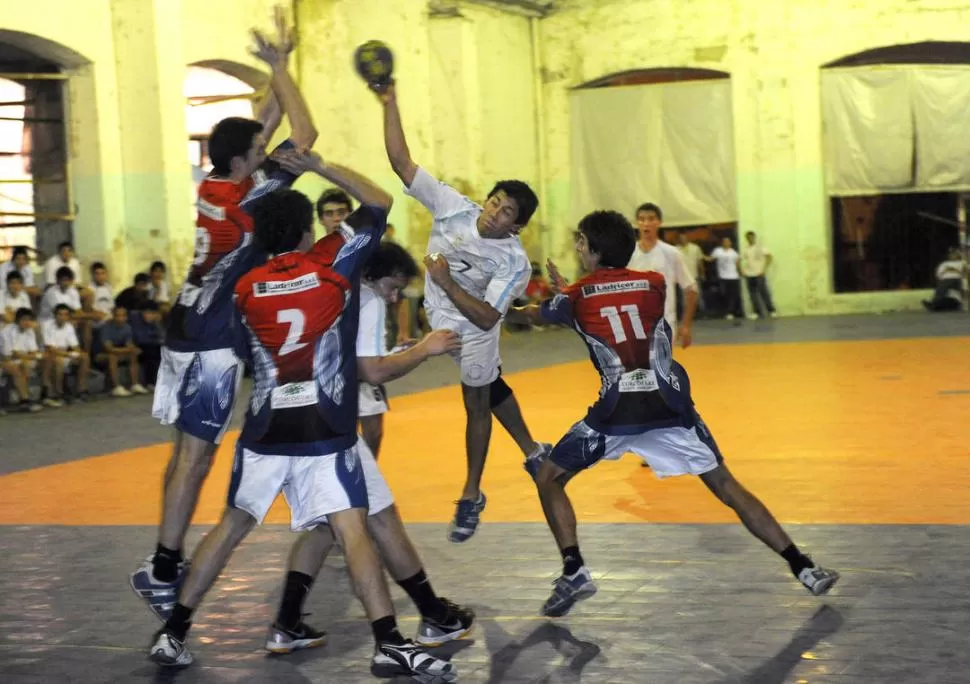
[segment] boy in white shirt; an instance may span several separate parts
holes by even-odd
[[[54,312],[57,306],[62,304],[67,306],[72,315],[81,310],[81,301],[79,292],[75,286],[75,279],[74,272],[68,267],[61,267],[56,273],[56,277],[53,286],[47,288],[41,300],[38,319],[41,324],[54,318]]]
[[[0,329],[15,322],[17,312],[21,309],[32,309],[29,295],[24,287],[23,278],[19,271],[8,271],[6,278],[6,287],[0,291]]]
[[[736,316],[740,319],[744,317],[743,305],[741,300],[740,277],[738,266],[740,257],[737,251],[733,249],[731,238],[724,237],[721,245],[713,250],[710,256],[705,257],[705,261],[715,261],[722,295],[724,299],[727,312],[725,318],[732,321]]]
[[[475,533],[487,500],[480,487],[490,440],[493,413],[516,442],[528,461],[549,454],[552,446],[533,441],[511,388],[502,380],[499,341],[502,320],[512,302],[524,293],[531,274],[530,262],[518,237],[539,205],[537,196],[524,181],[501,181],[494,186],[483,207],[433,177],[411,159],[396,100],[395,84],[373,86],[382,104],[385,148],[392,168],[406,186],[406,192],[431,211],[433,222],[426,255],[425,303],[433,330],[448,329],[460,334],[462,349],[451,354],[461,369],[462,392],[466,414],[466,478],[448,536],[452,542],[464,542]]]
[[[35,282],[34,272],[29,263],[29,256],[27,247],[23,246],[14,246],[11,260],[0,264],[0,286],[6,282],[7,275],[12,271],[17,271],[21,274],[25,288],[30,296],[35,296],[39,297],[41,293]]]
[[[171,307],[170,287],[167,278],[167,268],[164,262],[156,261],[150,265],[149,275],[150,279],[149,295],[149,299],[157,303],[162,314],[166,315]]]
[[[58,273],[61,268],[69,268],[73,275],[73,281],[80,286],[82,273],[71,242],[66,241],[59,244],[57,254],[49,258],[45,264],[43,270],[45,287],[49,288],[58,282]]]
[[[775,317],[776,313],[766,279],[766,272],[772,261],[772,254],[760,244],[758,244],[755,232],[749,230],[745,235],[747,244],[742,250],[740,262],[740,273],[745,278],[750,300],[756,313],[752,313],[749,318],[763,318],[768,315]]]
[[[639,238],[627,268],[639,271],[656,271],[663,275],[667,283],[664,312],[664,318],[675,333],[675,341],[679,342],[684,349],[692,343],[692,323],[696,314],[698,294],[695,278],[689,271],[683,256],[677,248],[659,239],[659,232],[663,219],[660,207],[652,203],[644,203],[636,210],[636,220]],[[683,319],[678,327],[676,299],[678,286],[684,291],[684,304]]]
[[[52,367],[53,383],[48,388],[48,397],[44,402],[45,406],[56,408],[63,405],[64,377],[69,368],[76,367],[78,382],[78,401],[84,401],[87,396],[87,378],[90,368],[90,357],[81,350],[75,327],[71,321],[71,308],[65,304],[57,304],[54,309],[54,318],[43,322],[41,326],[41,330],[47,357]]]
[[[42,409],[38,403],[30,399],[29,383],[31,378],[37,371],[39,364],[42,368],[44,381],[49,377],[48,367],[38,347],[36,336],[36,325],[32,311],[28,308],[21,308],[16,313],[14,323],[6,326],[0,331],[0,369],[11,377],[19,397],[18,409],[25,412],[36,412]]]

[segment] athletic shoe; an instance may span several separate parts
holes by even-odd
[[[475,615],[473,610],[459,606],[444,598],[440,598],[447,611],[445,616],[441,621],[423,618],[419,626],[416,642],[424,647],[436,647],[448,642],[462,639],[472,631]]]
[[[131,392],[122,386],[118,385],[111,392],[111,396],[118,398],[126,398],[132,396]]]
[[[137,570],[130,575],[130,586],[135,593],[147,602],[148,606],[163,624],[170,616],[176,602],[179,585],[186,573],[188,564],[184,561],[178,564],[178,574],[175,580],[171,582],[163,582],[155,578],[153,572],[153,555],[147,558]]]
[[[160,665],[168,667],[182,667],[190,665],[193,661],[193,657],[186,647],[184,643],[163,629],[156,633],[155,641],[149,652],[149,659]]]
[[[53,398],[48,397],[42,400],[43,406],[50,408],[59,408],[64,406],[63,402]]]
[[[286,654],[303,649],[316,647],[325,645],[328,639],[328,634],[324,631],[315,629],[301,621],[294,629],[287,629],[275,622],[269,629],[265,649],[273,653],[280,654]]]
[[[410,676],[413,680],[425,684],[444,684],[458,681],[457,669],[449,662],[435,657],[413,642],[407,641],[402,644],[378,643],[371,665],[371,672],[375,677],[390,678],[400,675]]]
[[[483,492],[480,492],[477,501],[463,500],[458,500],[455,517],[451,523],[449,533],[449,541],[459,543],[466,541],[474,535],[480,522],[480,513],[484,510],[487,500]]]
[[[561,575],[554,583],[553,593],[542,607],[542,614],[549,617],[561,617],[567,614],[578,601],[584,600],[596,594],[597,588],[592,580],[589,570],[584,566],[571,576]]]
[[[798,576],[799,581],[814,595],[818,596],[826,594],[836,584],[840,577],[837,571],[826,569],[816,565],[812,567],[803,569]]]
[[[130,391],[135,394],[143,395],[148,393],[148,389],[139,383],[135,383],[130,387]]]
[[[526,470],[535,482],[537,478],[538,472],[542,462],[548,457],[552,450],[552,445],[548,443],[537,442],[537,449],[527,457],[523,465]]]

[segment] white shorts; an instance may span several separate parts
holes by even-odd
[[[238,388],[241,383],[244,365],[237,357],[232,349],[222,349],[199,352],[177,352],[162,346],[160,363],[154,395],[152,415],[164,425],[173,425],[179,430],[210,443],[219,445],[230,422]]]
[[[484,331],[469,321],[465,320],[456,320],[436,310],[429,310],[429,322],[432,330],[451,330],[459,334],[463,345],[459,351],[450,353],[451,358],[460,366],[462,383],[471,387],[479,387],[489,385],[498,377],[501,364],[499,345],[501,330],[501,321],[490,330]]]
[[[258,523],[262,522],[281,490],[291,511],[291,530],[296,531],[307,530],[326,523],[328,514],[356,508],[367,508],[370,516],[393,505],[393,498],[373,456],[361,439],[356,446],[341,452],[317,456],[262,455],[237,445],[227,504],[249,513]]]
[[[365,382],[359,382],[358,417],[365,417],[384,414],[389,410],[385,388],[381,385],[371,385]]]
[[[583,421],[574,424],[567,433],[553,449],[550,458],[555,464],[569,471],[577,471],[590,467],[601,460],[617,460],[626,453],[633,453],[641,457],[659,478],[689,474],[700,475],[716,468],[724,461],[712,435],[698,415],[688,426],[658,427],[628,435],[606,434],[593,429]]]

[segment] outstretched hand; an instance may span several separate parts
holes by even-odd
[[[440,287],[444,287],[451,279],[450,266],[446,258],[442,255],[438,253],[426,255],[424,261],[427,273],[433,282]]]
[[[426,345],[428,351],[431,356],[437,356],[459,350],[461,347],[461,339],[458,334],[450,330],[435,330],[426,335],[422,343]]]
[[[270,158],[274,161],[279,164],[282,169],[291,174],[298,176],[305,172],[310,171],[319,173],[324,163],[320,155],[312,150],[285,149],[274,152]]]
[[[384,84],[374,83],[368,83],[368,88],[375,94],[382,105],[387,105],[396,99],[396,89],[395,82],[392,78],[388,83]]]
[[[555,294],[560,294],[565,290],[568,285],[568,281],[562,276],[556,264],[549,258],[546,265],[550,280],[550,287]]]

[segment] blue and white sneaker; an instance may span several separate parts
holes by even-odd
[[[130,575],[130,585],[133,591],[141,598],[145,600],[149,608],[163,624],[167,621],[177,601],[178,591],[180,585],[187,572],[188,562],[184,561],[179,564],[177,578],[172,582],[163,582],[155,578],[153,574],[153,554],[147,558],[137,570]]]
[[[566,615],[576,603],[592,596],[597,592],[597,588],[592,579],[589,570],[583,565],[576,573],[570,576],[561,575],[554,583],[554,588],[552,594],[543,605],[542,614],[549,617],[561,617]]]
[[[184,667],[189,665],[193,662],[193,658],[184,643],[163,629],[156,633],[155,639],[148,656],[150,660],[162,666],[169,667]]]
[[[537,447],[524,461],[524,468],[536,482],[539,469],[543,461],[551,454],[553,446],[548,443],[537,442]]]
[[[466,541],[474,535],[480,522],[480,515],[486,505],[487,499],[482,491],[476,501],[464,500],[458,500],[455,516],[451,523],[449,533],[449,541],[456,543],[461,543]]]

